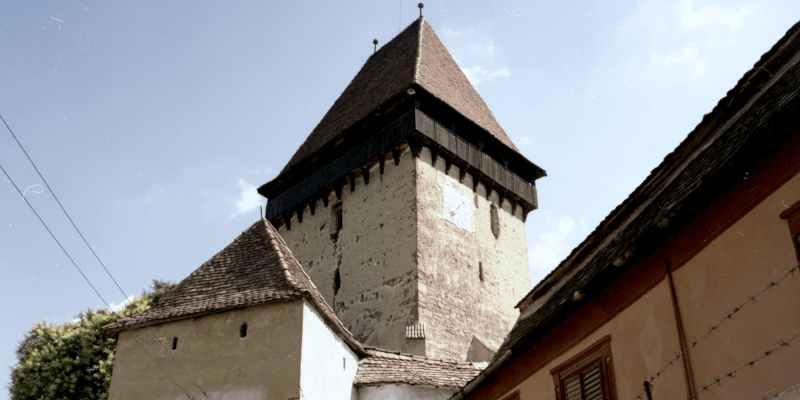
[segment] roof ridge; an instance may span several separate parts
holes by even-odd
[[[296,291],[303,293],[307,292],[307,289],[302,287],[292,276],[287,263],[284,257],[283,253],[273,232],[274,228],[270,230],[270,223],[262,217],[260,221],[264,223],[264,227],[272,247],[275,252],[284,276],[289,286]]]
[[[400,353],[402,352],[378,348],[374,347],[364,346],[369,356],[376,357],[394,359],[404,359],[424,362],[427,361],[439,362],[452,365],[459,366],[478,368],[473,362],[465,361],[461,361],[439,358],[435,358],[407,353]]]
[[[412,83],[417,85],[418,81],[419,72],[420,68],[419,68],[422,56],[422,41],[423,27],[426,21],[421,15],[419,18],[420,22],[419,25],[419,29],[417,33],[417,45],[415,61],[413,75]]]

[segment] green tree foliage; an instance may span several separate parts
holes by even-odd
[[[12,400],[43,399],[107,399],[116,348],[116,340],[105,335],[102,327],[117,320],[143,311],[154,304],[174,287],[174,283],[154,279],[150,287],[118,313],[113,313],[107,309],[89,309],[79,314],[75,320],[64,324],[48,323],[44,321],[34,325],[18,343],[16,351],[17,363],[11,370],[11,384],[7,387]]]

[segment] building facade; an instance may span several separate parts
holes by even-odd
[[[798,278],[800,217],[800,133],[797,123],[800,112],[800,24],[794,26],[739,82],[650,176],[591,233],[558,267],[519,302],[520,316],[489,367],[451,398],[456,399],[702,399],[800,399],[800,378],[797,373],[800,354],[800,294]]]

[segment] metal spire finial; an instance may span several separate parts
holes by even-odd
[[[379,43],[378,39],[374,39],[373,41],[374,47],[374,53],[376,53],[377,49],[377,44]]]
[[[424,16],[422,14],[422,10],[424,7],[424,3],[420,3],[419,2],[418,7],[420,10],[420,17]]]

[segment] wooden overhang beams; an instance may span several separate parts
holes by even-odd
[[[425,145],[436,150],[437,154],[447,158],[447,162],[458,166],[471,174],[474,178],[502,190],[506,198],[516,202],[526,213],[538,207],[535,180],[546,175],[546,172],[520,155],[524,163],[514,159],[517,168],[524,167],[522,171],[530,178],[524,179],[517,173],[506,167],[508,160],[499,161],[432,118],[415,105],[396,119],[359,144],[353,147],[326,165],[316,169],[311,174],[289,186],[286,181],[278,182],[273,181],[259,188],[259,193],[270,199],[266,208],[265,218],[271,220],[297,205],[321,195],[321,191],[333,185],[341,185],[345,177],[352,179],[353,173],[360,174],[362,166],[372,164],[396,147],[405,143],[416,145]]]

